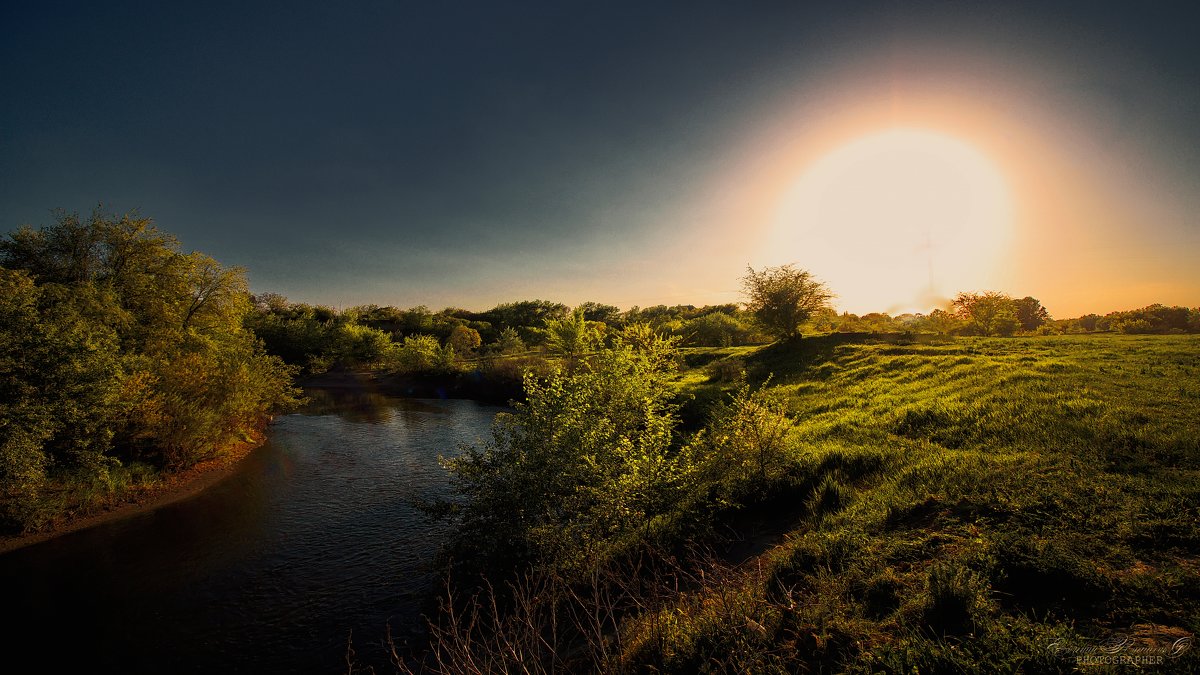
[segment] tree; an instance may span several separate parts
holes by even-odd
[[[601,338],[600,328],[604,325],[585,320],[584,311],[581,307],[576,309],[569,315],[560,319],[547,319],[545,330],[547,347],[550,351],[572,358],[576,358],[593,350],[599,345]]]
[[[935,333],[947,335],[962,325],[962,320],[952,313],[941,309],[934,309],[924,320],[922,326]]]
[[[0,239],[0,372],[0,479],[0,491],[28,500],[38,480],[83,483],[113,490],[112,474],[126,461],[156,461],[164,469],[186,466],[246,438],[276,411],[295,402],[290,370],[277,358],[268,356],[245,324],[252,305],[242,270],[224,267],[201,253],[182,253],[177,239],[156,229],[149,219],[132,215],[114,216],[95,210],[88,219],[59,210],[55,224],[39,229],[24,227]],[[17,511],[8,510],[9,521],[23,521]]]
[[[767,267],[758,272],[748,265],[746,276],[742,277],[743,288],[748,299],[747,308],[769,333],[781,340],[794,339],[800,335],[799,327],[815,312],[827,307],[832,296],[826,285],[814,278],[809,271],[796,269],[792,263],[777,267]]]
[[[501,354],[514,354],[526,351],[526,346],[519,334],[514,328],[508,327],[500,332],[499,337],[493,348],[497,352]]]
[[[733,316],[720,312],[713,312],[682,323],[681,331],[687,344],[698,346],[728,347],[735,345],[745,344],[748,340],[751,332]]]
[[[101,482],[107,478],[107,454],[121,408],[116,394],[121,388],[122,374],[115,331],[81,313],[75,305],[62,301],[65,286],[38,287],[26,271],[0,268],[0,529],[36,525],[43,515],[38,513],[37,501],[50,471],[67,469]]]
[[[1011,336],[1020,325],[1015,310],[1013,301],[1008,295],[991,291],[982,293],[959,293],[952,303],[955,315],[966,323],[967,331],[973,334],[985,336]]]
[[[459,325],[454,327],[447,339],[446,345],[453,349],[455,353],[461,357],[467,357],[477,348],[482,344],[482,339],[479,332],[472,328],[463,325]]]
[[[418,373],[445,373],[452,372],[454,368],[454,350],[449,347],[443,347],[433,335],[419,334],[406,337],[403,342],[396,350],[396,361],[401,372]]]
[[[583,310],[584,318],[588,321],[599,322],[611,325],[619,323],[621,318],[621,311],[615,306],[589,301],[582,304],[577,308]]]
[[[1029,331],[1035,330],[1051,319],[1049,313],[1036,298],[1028,296],[1014,301],[1013,302],[1015,313],[1022,330]]]

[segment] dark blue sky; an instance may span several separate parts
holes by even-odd
[[[193,248],[248,269],[255,290],[277,290],[295,299],[346,305],[362,302],[479,306],[525,297],[636,303],[726,301],[746,257],[721,263],[727,280],[688,286],[688,271],[704,265],[703,253],[671,274],[708,193],[761,124],[811,87],[868,53],[905,53],[931,45],[935,62],[941,45],[982,45],[992,58],[1051,59],[1059,73],[1078,71],[1081,85],[1132,107],[1169,97],[1176,103],[1150,121],[1165,171],[1185,182],[1197,176],[1198,118],[1200,52],[1186,11],[1086,4],[999,10],[990,4],[691,2],[359,2],[44,2],[6,3],[0,14],[0,221],[5,229],[48,222],[54,206],[87,212],[98,201],[115,211],[138,209]],[[1137,90],[1120,66],[1129,57],[1161,77],[1157,89]]]

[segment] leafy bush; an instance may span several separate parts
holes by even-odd
[[[481,448],[466,448],[461,455],[444,461],[464,499],[451,508],[458,523],[460,544],[485,555],[529,557],[552,566],[568,568],[583,565],[609,542],[643,524],[666,508],[685,476],[686,468],[670,450],[676,416],[666,379],[675,364],[673,342],[633,327],[618,335],[615,344],[582,361],[571,371],[559,371],[542,380],[531,374],[525,376],[526,402],[517,404],[515,413],[498,415],[490,440]]]
[[[441,346],[435,336],[423,335],[407,336],[401,345],[395,349],[393,359],[396,364],[397,370],[408,373],[447,373],[453,371],[455,357],[453,348]]]
[[[692,460],[708,480],[740,482],[753,478],[764,481],[776,475],[784,464],[789,452],[788,437],[795,424],[786,413],[784,402],[777,392],[765,386],[751,392],[749,385],[743,385],[728,402],[719,405],[712,411],[709,423],[695,437],[689,449]]]

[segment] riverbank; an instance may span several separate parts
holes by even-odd
[[[0,535],[0,554],[52,539],[67,534],[146,513],[199,494],[232,474],[241,460],[266,440],[265,430],[255,433],[250,441],[237,444],[214,458],[203,461],[183,471],[165,476],[150,484],[134,486],[102,503],[89,505],[84,510],[61,515],[36,531],[15,535]],[[456,398],[503,403],[514,397],[509,387],[496,385],[475,373],[458,373],[442,375],[404,375],[371,371],[336,370],[299,378],[295,385],[305,389],[326,389],[369,392],[404,398]]]
[[[241,461],[266,440],[265,432],[259,431],[248,441],[239,443],[214,458],[200,462],[181,472],[170,474],[151,484],[134,486],[106,503],[90,505],[85,512],[60,516],[40,530],[16,535],[0,536],[0,554],[18,549],[71,533],[142,514],[197,495],[231,475]]]

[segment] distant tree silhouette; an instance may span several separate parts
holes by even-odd
[[[1020,325],[1017,317],[1013,300],[1006,294],[989,291],[982,293],[959,293],[952,303],[955,315],[966,323],[966,331],[973,334],[988,336],[1008,336],[1013,334]]]
[[[460,356],[465,357],[469,356],[472,352],[482,344],[480,333],[476,330],[467,326],[459,325],[454,328],[448,338],[446,344],[454,349],[455,353]]]
[[[748,300],[746,304],[748,309],[771,335],[784,340],[796,338],[800,335],[800,326],[815,312],[828,307],[832,295],[827,287],[805,270],[796,269],[792,263],[776,267],[767,267],[758,272],[748,265],[747,273],[741,280]]]
[[[1022,330],[1029,331],[1035,330],[1051,319],[1049,313],[1036,298],[1028,296],[1013,301],[1015,313]]]

